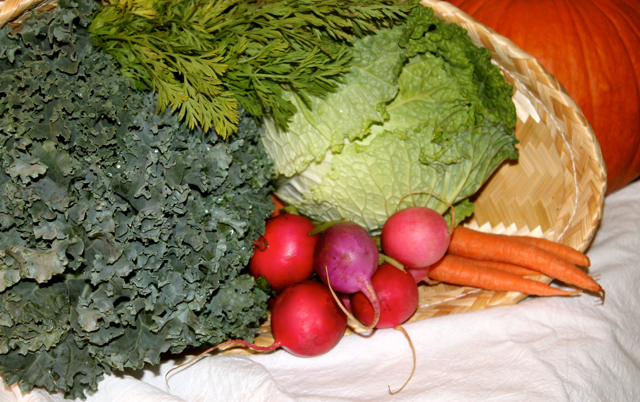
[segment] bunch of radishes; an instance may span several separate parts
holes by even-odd
[[[340,221],[314,235],[317,230],[311,221],[299,215],[284,213],[267,221],[265,233],[257,242],[249,267],[250,273],[257,278],[264,276],[277,294],[271,308],[271,327],[276,347],[281,346],[293,354],[301,356],[315,356],[327,352],[337,344],[346,330],[347,316],[352,314],[365,328],[396,328],[410,318],[418,307],[418,283],[427,271],[415,270],[414,274],[383,261],[374,238],[362,227],[352,222]],[[442,215],[426,207],[413,207],[399,211],[390,217],[383,227],[380,240],[384,255],[411,269],[426,268],[443,257],[449,244],[450,230]],[[314,271],[319,280],[313,279]]]
[[[508,236],[483,233],[460,227],[455,228],[455,209],[451,207],[451,226],[437,211],[424,207],[412,207],[396,212],[384,224],[380,237],[381,251],[372,236],[363,228],[352,222],[325,223],[317,227],[307,218],[289,213],[279,215],[267,221],[265,234],[257,241],[249,267],[252,276],[266,278],[276,295],[271,304],[271,327],[275,342],[270,347],[259,347],[240,340],[225,343],[241,343],[254,349],[266,351],[281,347],[298,356],[316,356],[331,350],[345,334],[348,317],[363,328],[394,328],[403,332],[413,347],[408,335],[401,325],[413,315],[418,306],[418,283],[430,279],[491,290],[514,291],[545,296],[578,294],[581,290],[570,291],[555,288],[523,276],[535,274],[545,274],[580,288],[601,293],[604,302],[604,289],[577,266],[589,266],[590,262],[587,256],[571,247],[547,240],[523,236],[512,238]],[[218,345],[201,354],[206,353],[222,345]]]

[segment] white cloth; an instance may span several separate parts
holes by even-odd
[[[266,355],[205,357],[190,366],[171,373],[168,389],[163,376],[176,362],[168,361],[157,367],[124,375],[111,375],[100,383],[98,392],[88,398],[87,402],[194,402],[207,401],[280,402],[431,401],[640,401],[640,181],[606,197],[603,220],[588,254],[592,261],[591,274],[596,276],[608,295],[604,304],[595,296],[584,294],[574,297],[529,298],[515,306],[502,307],[430,319],[405,325],[418,353],[416,372],[410,383],[398,394],[390,396],[387,386],[396,391],[404,384],[412,369],[412,357],[407,341],[401,333],[392,329],[376,331],[367,337],[357,335],[347,336],[330,352],[314,358],[299,358],[280,350]],[[63,398],[37,390],[21,398],[18,391],[5,387],[0,393],[0,402],[60,402]]]

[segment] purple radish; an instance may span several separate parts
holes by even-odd
[[[319,238],[314,250],[314,268],[319,278],[333,290],[349,294],[361,292],[367,297],[374,309],[374,320],[368,328],[373,328],[378,322],[380,315],[380,307],[378,299],[371,283],[371,279],[377,270],[379,261],[379,253],[375,242],[368,232],[360,226],[352,222],[338,222],[324,231]]]
[[[431,269],[431,266],[426,266],[428,267],[412,268],[407,269],[407,273],[408,271],[413,277],[416,283],[417,284],[418,284],[423,281],[429,283],[429,279],[428,275]]]

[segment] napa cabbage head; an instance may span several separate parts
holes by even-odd
[[[264,144],[277,169],[276,193],[283,201],[296,207],[301,213],[322,221],[348,218],[374,231],[379,230],[388,217],[399,208],[415,205],[427,206],[445,214],[448,210],[447,203],[429,193],[435,193],[457,207],[457,218],[467,216],[474,210],[468,200],[506,159],[518,158],[514,128],[516,117],[511,86],[506,83],[498,68],[492,64],[487,49],[476,47],[461,27],[437,19],[430,8],[416,7],[404,25],[356,40],[351,49],[353,56],[352,69],[337,92],[323,98],[301,99],[293,93],[288,94],[289,99],[299,107],[286,132],[270,119],[263,121],[261,133]]]

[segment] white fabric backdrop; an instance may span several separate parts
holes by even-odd
[[[591,272],[607,292],[606,302],[602,306],[597,297],[585,294],[576,297],[530,298],[516,305],[430,319],[405,325],[417,351],[417,366],[415,376],[403,391],[393,396],[389,395],[388,386],[395,390],[402,386],[412,369],[412,357],[407,341],[400,332],[391,329],[377,331],[367,338],[355,335],[346,337],[329,353],[315,358],[298,358],[282,350],[266,355],[246,356],[215,356],[203,358],[188,368],[173,372],[169,380],[170,389],[165,385],[164,374],[176,363],[171,361],[147,370],[106,378],[87,402],[166,402],[235,401],[258,402],[295,401],[306,402],[397,401],[581,401],[640,401],[640,182],[606,197],[603,221],[588,254],[592,262]],[[0,402],[61,402],[63,398],[37,390],[22,397],[17,389],[0,388]]]

